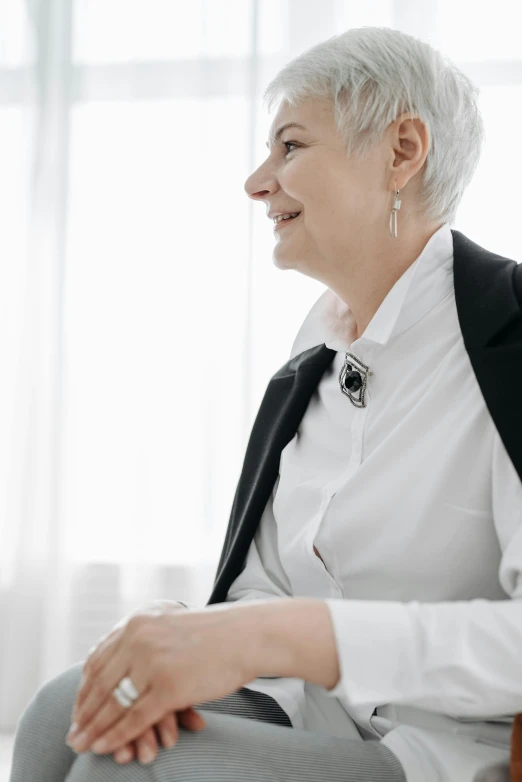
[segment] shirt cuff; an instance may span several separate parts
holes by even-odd
[[[415,621],[418,602],[406,604],[395,602],[354,600],[329,598],[324,601],[329,609],[336,641],[340,673],[339,681],[333,689],[327,690],[323,687],[324,693],[332,697],[342,698],[355,707],[374,704],[395,702],[401,699],[402,685],[407,678],[410,691],[412,678],[417,676],[415,656]]]

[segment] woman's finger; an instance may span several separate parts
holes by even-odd
[[[206,722],[203,716],[197,711],[191,707],[177,713],[179,722],[184,728],[191,730],[200,730],[206,727]]]
[[[178,720],[182,713],[171,712],[166,715],[157,723],[156,728],[161,739],[162,744],[165,748],[169,748],[175,745],[179,738]]]
[[[82,674],[82,679],[76,695],[75,701],[72,712],[72,722],[76,722],[79,710],[83,705],[88,694],[88,691],[84,684],[86,676],[85,671],[86,665],[95,654],[98,660],[105,652],[109,648],[118,643],[124,631],[123,627],[120,622],[109,634],[102,637],[98,643],[92,647],[84,663],[84,670]]]
[[[136,745],[136,741],[130,741],[125,747],[121,748],[114,753],[114,757],[117,763],[122,764],[128,763],[133,760],[136,756],[137,752]]]
[[[191,707],[177,712],[171,712],[164,716],[155,726],[164,747],[169,748],[175,745],[179,738],[179,725],[188,730],[201,730],[207,725],[202,716]]]
[[[178,742],[179,734],[178,722],[184,728],[190,730],[201,730],[206,726],[206,722],[200,713],[190,707],[186,709],[178,712],[172,712],[164,717],[155,727],[156,733],[155,738],[159,737],[164,747],[169,748]],[[125,746],[114,752],[114,759],[120,764],[124,764],[132,761],[135,757],[139,757],[138,752],[138,743],[141,739],[137,739],[130,742]],[[148,731],[141,738],[148,737]]]
[[[144,732],[140,737],[135,740],[138,760],[143,764],[152,762],[156,757],[158,749],[158,744],[157,735],[153,727],[151,727]]]

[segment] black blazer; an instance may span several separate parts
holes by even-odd
[[[463,340],[487,407],[500,436],[518,474],[522,481],[522,264],[490,252],[473,242],[457,230],[451,230],[453,238],[454,260],[453,270],[456,307]],[[295,435],[313,393],[326,369],[332,362],[336,352],[322,344],[298,354],[282,366],[269,382],[250,435],[211,595],[207,605],[224,602],[231,584],[243,569],[249,548],[278,476],[281,452]],[[449,404],[452,390],[441,388],[441,393],[448,393]]]

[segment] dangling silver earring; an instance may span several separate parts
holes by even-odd
[[[396,189],[394,204],[390,216],[390,234],[393,238],[397,238],[397,212],[400,208],[401,202],[398,198],[399,192],[396,187],[396,180],[395,183],[395,191]],[[392,223],[393,225],[393,232],[392,229]]]

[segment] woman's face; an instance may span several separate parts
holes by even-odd
[[[381,235],[388,230],[389,217],[393,199],[392,187],[385,181],[387,160],[393,151],[384,144],[374,147],[364,161],[356,162],[347,158],[343,143],[335,128],[333,109],[328,101],[308,99],[295,108],[282,102],[271,127],[268,158],[246,179],[245,190],[251,198],[266,202],[266,212],[300,212],[299,217],[286,221],[275,233],[274,263],[281,268],[292,268],[328,284],[337,269],[345,268],[352,258],[355,263],[360,252],[368,253],[367,243],[376,232]],[[278,134],[280,126],[294,121],[306,128],[289,127]]]

